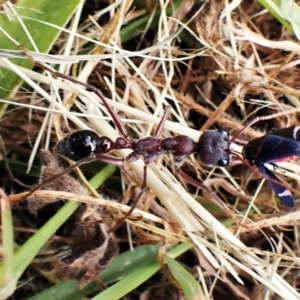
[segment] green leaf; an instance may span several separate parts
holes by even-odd
[[[132,270],[129,275],[121,280],[98,295],[91,299],[93,300],[120,299],[130,292],[132,291],[142,284],[152,276],[161,269],[160,265],[158,261],[158,253],[155,260],[151,262],[144,264],[142,263]],[[194,245],[183,243],[174,247],[167,252],[172,257],[176,257],[180,255],[190,249]]]
[[[1,236],[2,244],[2,262],[0,268],[0,299],[5,299],[12,295],[16,287],[17,282],[17,278],[13,275],[13,262],[14,242],[14,238],[13,225],[10,204],[2,190],[0,194],[1,202],[1,209],[2,231],[2,238]]]
[[[32,236],[19,248],[15,254],[13,261],[14,263],[14,272],[17,278],[19,278],[32,261],[33,259],[38,253],[45,244],[59,228],[73,213],[77,209],[80,204],[79,202],[68,202],[46,223]]]
[[[292,28],[289,20],[287,19],[280,6],[281,6],[281,0],[258,0],[259,3],[264,7],[281,23],[288,31],[292,32]],[[288,0],[284,0],[282,1],[286,1]]]
[[[51,300],[70,300],[83,299],[85,295],[85,292],[79,288],[79,282],[76,280],[72,280],[70,281],[65,281],[61,282],[50,288],[44,290],[38,294],[34,296],[27,299],[28,300],[46,300],[44,299]],[[76,290],[76,295],[72,293]]]
[[[14,50],[18,49],[20,44],[30,50],[36,50],[42,52],[48,52],[51,48],[60,33],[60,30],[51,26],[50,24],[63,28],[69,21],[80,1],[78,0],[62,0],[58,1],[40,0],[19,0],[14,2],[14,6],[11,5],[15,11],[15,16],[13,10],[10,10],[5,3],[6,11],[0,11],[0,34],[1,48],[4,49]],[[8,98],[12,98],[21,83],[21,79],[17,75],[10,71],[0,68],[0,99]],[[32,64],[30,61],[22,59],[11,59],[12,62],[24,67],[31,68]],[[36,48],[32,45],[35,44]],[[23,21],[23,27],[21,23]]]
[[[166,262],[170,269],[174,277],[180,286],[187,299],[191,300],[195,300],[206,299],[205,294],[204,296],[200,285],[191,273],[186,270],[183,266],[174,259],[172,258],[167,254],[165,257]]]

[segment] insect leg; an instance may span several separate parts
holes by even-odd
[[[147,169],[148,165],[149,164],[145,163],[143,169],[143,179],[140,192],[134,201],[131,205],[130,209],[120,218],[118,218],[116,224],[110,231],[115,231],[122,225],[125,220],[125,219],[129,217],[136,207],[139,201],[146,190],[147,176]]]
[[[154,138],[159,138],[160,135],[166,121],[170,114],[171,110],[171,106],[167,106],[161,119],[158,125],[154,136],[156,137]]]
[[[278,197],[285,206],[289,207],[293,207],[294,205],[294,200],[291,193],[287,188],[283,186],[283,184],[279,178],[262,163],[261,163],[257,165],[257,166],[261,173],[266,179],[271,188],[273,189]],[[269,177],[272,180],[268,180]]]

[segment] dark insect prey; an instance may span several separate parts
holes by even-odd
[[[290,157],[300,155],[300,126],[292,126],[285,128],[272,131],[261,137],[254,139],[246,144],[243,149],[243,158],[249,161],[253,165],[255,165],[268,182],[270,186],[275,192],[283,204],[289,207],[294,207],[294,200],[289,189],[287,189],[276,175],[265,166],[266,162],[272,164],[276,167],[275,162],[288,159]]]
[[[276,162],[283,161],[293,156],[300,156],[300,139],[299,126],[291,126],[283,129],[273,130],[265,135],[247,142],[238,140],[238,138],[247,128],[260,121],[264,121],[298,112],[300,111],[299,107],[285,111],[283,111],[268,115],[257,117],[253,119],[230,139],[230,143],[235,142],[244,145],[241,158],[237,155],[232,155],[236,158],[230,162],[233,164],[248,164],[256,166],[261,174],[267,181],[270,186],[275,192],[278,197],[285,206],[290,207],[294,207],[294,200],[290,191],[274,173],[264,165],[268,163],[271,164],[276,168]]]

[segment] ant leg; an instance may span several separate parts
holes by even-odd
[[[225,203],[216,195],[212,189],[194,179],[180,169],[175,170],[179,173],[179,174],[184,180],[192,185],[201,189],[209,193],[212,197],[214,203],[223,210],[230,211],[229,209]],[[231,217],[232,215],[232,213],[230,212]]]
[[[27,57],[37,66],[44,70],[48,71],[55,76],[69,81],[80,85],[95,93],[101,100],[104,106],[105,106],[109,113],[113,121],[123,137],[125,137],[125,139],[132,140],[128,133],[128,132],[118,116],[111,107],[100,90],[86,83],[80,81],[76,79],[62,73],[56,71],[52,69],[48,66],[34,60],[28,53],[28,51],[23,49],[24,52]]]
[[[235,220],[236,219],[232,212],[229,208],[214,192],[210,187],[208,187],[204,184],[194,179],[186,173],[181,170],[180,167],[182,162],[182,158],[175,158],[175,168],[178,174],[187,182],[194,186],[203,190],[207,192],[212,196],[211,198],[216,205],[226,212],[228,216]]]
[[[188,175],[187,173],[183,172],[180,168],[176,168],[176,172],[186,181],[194,186],[206,191],[206,192],[211,193],[213,192],[212,189],[203,184],[202,184]]]
[[[255,174],[260,178],[263,178],[268,181],[269,184],[276,194],[279,188],[279,187],[283,187],[287,194],[290,191],[299,194],[299,191],[290,187],[288,189],[287,187],[278,177],[269,170],[266,168],[265,164],[258,165],[260,164],[254,165],[261,171],[259,171],[253,167],[247,159],[241,159],[244,165],[245,165]],[[280,199],[280,195],[277,194],[277,195]],[[275,166],[277,165],[275,164],[271,164]],[[291,202],[293,200],[290,200],[290,204]],[[285,205],[291,207],[290,205]],[[272,186],[273,183],[274,189]]]
[[[117,158],[112,156],[106,155],[98,155],[93,154],[80,160],[75,163],[64,170],[60,173],[52,177],[52,176],[44,180],[21,198],[20,200],[24,200],[25,199],[31,195],[36,191],[40,189],[44,186],[56,180],[57,180],[77,167],[78,167],[83,164],[90,162],[94,160],[100,160],[109,163],[117,165],[121,165],[125,162],[123,158]]]
[[[285,111],[275,113],[273,114],[264,116],[260,116],[255,118],[248,123],[236,134],[235,134],[231,140],[231,141],[235,141],[246,129],[250,127],[254,124],[260,121],[264,121],[287,115],[290,114],[295,113],[300,111],[300,108],[296,108]]]
[[[200,183],[178,168],[177,171],[182,178],[187,182],[194,186],[199,188],[202,189],[207,192],[211,195],[211,199],[213,203],[222,209],[226,215],[234,220],[238,225],[239,221],[236,217],[232,212],[229,206],[222,201],[213,190],[205,185]]]
[[[171,106],[169,106],[171,105],[167,106],[161,119],[158,125],[154,136],[156,137],[154,138],[159,138],[160,135],[166,121],[169,116],[169,115],[171,111]]]
[[[147,176],[147,172],[148,162],[144,164],[143,173],[143,179],[140,192],[134,201],[131,205],[130,209],[126,212],[127,213],[117,220],[116,225],[109,231],[111,232],[115,231],[124,223],[125,219],[129,217],[136,207],[139,201],[146,190]]]
[[[111,107],[100,90],[88,84],[79,81],[71,77],[58,72],[54,72],[54,75],[70,81],[85,87],[89,90],[95,93],[101,100],[104,105],[108,111],[114,123],[121,134],[124,138],[128,140],[132,140],[132,139],[129,134],[125,127],[120,118],[116,113]]]
[[[111,107],[105,98],[100,90],[94,87],[89,85],[85,85],[88,89],[94,92],[102,101],[104,105],[108,111],[113,120],[114,123],[123,137],[127,140],[132,140],[126,128],[122,122],[120,118],[116,113]],[[76,82],[80,84],[80,82],[78,81]]]
[[[67,168],[60,173],[56,175],[53,178],[52,176],[44,180],[30,191],[21,198],[20,200],[24,200],[25,199],[31,195],[36,191],[40,189],[47,184],[51,182],[60,178],[71,171],[72,170],[81,165],[87,163],[95,159],[94,155],[91,155],[80,160],[73,165]]]

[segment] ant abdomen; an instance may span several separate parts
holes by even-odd
[[[80,160],[93,154],[100,154],[110,152],[113,146],[113,142],[109,138],[105,137],[101,137],[93,131],[89,130],[78,130],[67,135],[55,145],[54,150],[55,153],[60,156],[65,157],[75,162]]]
[[[210,166],[225,166],[229,165],[231,161],[230,154],[230,143],[229,136],[227,132],[222,130],[217,131],[215,130],[210,130],[203,132],[199,139],[198,146],[198,151],[197,151],[199,159],[203,164]]]

